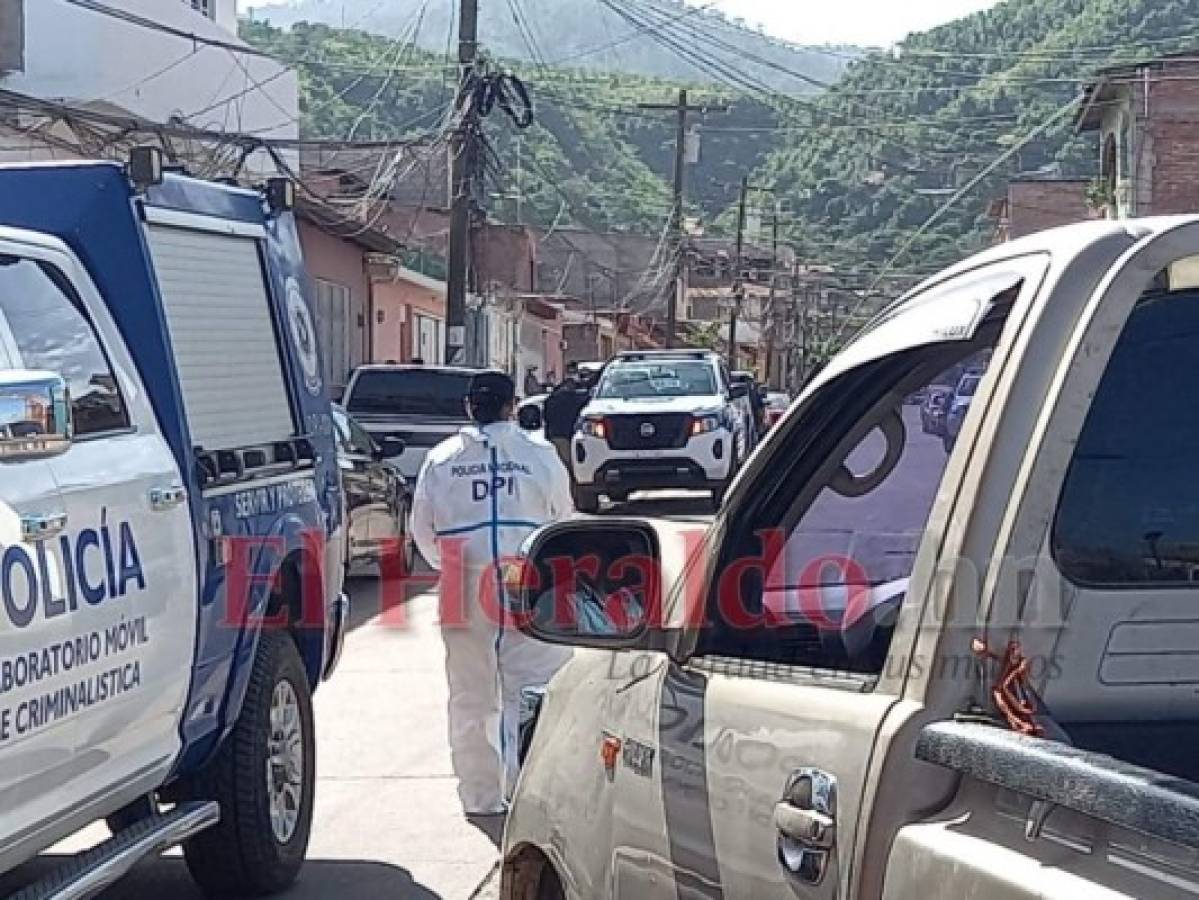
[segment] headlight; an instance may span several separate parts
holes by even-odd
[[[585,417],[579,421],[577,429],[581,434],[602,439],[606,439],[608,435],[608,429],[606,421],[601,417]]]
[[[697,416],[693,418],[691,430],[691,435],[696,436],[713,432],[722,427],[724,423],[721,416],[713,414]]]

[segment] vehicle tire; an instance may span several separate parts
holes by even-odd
[[[943,447],[944,447],[946,453],[952,453],[956,444],[956,437],[947,433],[942,436]]]
[[[311,828],[315,782],[315,747],[312,706],[307,676],[294,641],[286,632],[266,631],[261,635],[241,713],[230,735],[206,769],[194,778],[189,792],[195,799],[214,799],[221,805],[220,823],[183,844],[187,867],[198,885],[209,895],[260,896],[279,892],[293,884],[304,862]]]
[[[599,512],[600,508],[600,497],[599,493],[593,490],[581,488],[576,488],[574,492],[576,509],[580,512],[588,514],[595,514]]]
[[[624,503],[628,501],[630,496],[630,492],[625,490],[610,492],[608,496],[611,501],[615,503]]]

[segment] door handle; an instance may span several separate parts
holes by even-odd
[[[810,809],[800,809],[785,800],[776,805],[774,817],[775,826],[782,835],[807,848],[822,850],[831,850],[835,843],[836,826],[832,817]]]
[[[807,768],[797,770],[789,777],[782,799],[775,805],[774,821],[777,832],[777,851],[779,861],[796,880],[815,886],[823,881],[832,862],[836,839],[837,782],[835,777],[818,769]]]
[[[66,529],[68,521],[68,515],[64,512],[47,514],[31,514],[20,516],[22,535],[25,542],[36,543],[56,536]]]
[[[179,485],[152,488],[149,495],[151,508],[155,511],[167,511],[183,504],[187,498],[187,489]]]

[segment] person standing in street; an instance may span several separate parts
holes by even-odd
[[[538,366],[532,365],[527,367],[526,373],[524,379],[524,394],[526,399],[541,394],[543,389],[540,381],[537,375]]]
[[[446,650],[449,731],[453,768],[459,782],[459,795],[467,816],[503,815],[517,775],[518,731],[522,688],[545,685],[570,656],[570,650],[532,640],[505,623],[501,564],[515,555],[522,542],[540,525],[569,516],[574,511],[568,474],[550,445],[532,439],[511,421],[516,399],[515,382],[505,373],[490,371],[473,376],[465,403],[472,423],[433,449],[424,462],[415,487],[412,515],[412,534],[424,558],[440,572],[441,630]]]
[[[545,400],[543,412],[545,436],[554,445],[567,471],[571,470],[570,452],[571,442],[579,415],[590,400],[590,387],[580,376],[577,364],[571,362],[567,367],[567,376]]]

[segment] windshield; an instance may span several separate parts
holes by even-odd
[[[718,393],[714,371],[711,364],[701,361],[651,362],[621,364],[608,367],[595,396],[607,399],[626,399],[646,397],[670,397],[712,395]]]
[[[465,400],[472,376],[472,372],[427,369],[369,370],[359,372],[346,405],[350,413],[375,413],[465,419]]]

